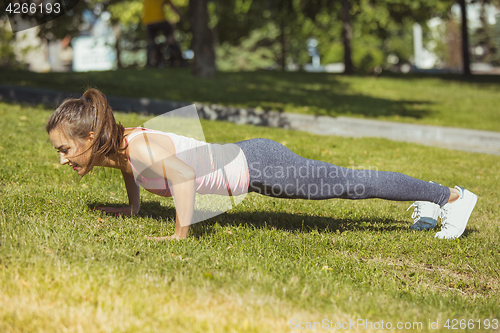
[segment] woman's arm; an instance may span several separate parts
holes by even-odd
[[[165,171],[168,178],[172,184],[174,202],[176,209],[176,222],[175,233],[166,239],[182,239],[187,238],[194,211],[195,195],[195,180],[196,176],[194,170],[192,168],[176,158],[174,158],[180,162],[176,167],[180,167],[180,169],[172,169],[168,171],[164,168]]]
[[[175,233],[169,237],[152,238],[157,240],[172,239],[179,239],[186,238],[193,218],[195,198],[195,181],[196,175],[194,169],[175,156],[175,149],[173,143],[168,141],[171,139],[163,137],[159,138],[153,134],[145,134],[143,141],[138,138],[129,144],[129,151],[131,162],[148,166],[141,173],[144,177],[151,178],[163,177],[167,181],[171,183],[171,190],[174,200],[176,211],[176,224]]]
[[[98,207],[97,209],[107,213],[111,213],[123,215],[138,215],[140,208],[140,188],[135,182],[133,176],[129,174],[122,171],[122,173],[126,188],[129,200],[129,205],[124,207]]]
[[[133,176],[129,174],[122,171],[122,173],[126,188],[129,200],[129,206],[131,210],[131,214],[134,215],[138,214],[140,209],[140,189],[139,185],[137,185]]]

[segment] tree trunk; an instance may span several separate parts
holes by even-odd
[[[121,51],[119,45],[120,38],[121,36],[121,31],[120,26],[121,25],[118,24],[114,25],[113,29],[115,36],[115,46],[117,63],[117,67],[118,69],[122,69],[123,67],[120,57]]]
[[[342,23],[343,21],[342,30],[342,39],[344,46],[344,64],[345,68],[344,70],[344,74],[354,74],[354,67],[352,61],[351,52],[352,27],[350,21],[350,16],[349,12],[350,8],[349,0],[342,0]]]
[[[461,8],[462,24],[462,47],[463,69],[463,74],[467,76],[471,75],[470,66],[469,47],[468,36],[467,17],[467,13],[465,0],[458,0]]]
[[[283,18],[280,21],[280,34],[279,41],[280,39],[281,50],[280,57],[278,62],[281,70],[284,71],[286,66],[286,38],[284,30],[285,30],[283,22]]]
[[[207,0],[190,0],[189,4],[191,28],[193,37],[192,40],[192,48],[194,52],[193,75],[197,77],[208,78],[215,76],[216,67],[215,66],[215,56],[213,32],[208,28],[209,19],[207,7]]]
[[[482,0],[480,4],[480,10],[479,17],[481,24],[482,30],[482,34],[480,44],[483,47],[484,53],[481,57],[481,62],[486,62],[491,52],[491,46],[492,44],[490,31],[486,16],[486,0]]]
[[[450,18],[447,23],[446,30],[446,43],[447,45],[446,64],[448,68],[459,70],[463,68],[463,58],[461,53],[462,47],[462,40],[460,28],[458,21],[453,18],[453,14],[450,11],[449,15]]]

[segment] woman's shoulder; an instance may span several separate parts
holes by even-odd
[[[142,133],[142,134],[146,134],[149,136],[153,137],[153,134],[157,134],[165,136],[169,136],[176,135],[173,133],[163,132],[161,131],[147,128],[139,127],[133,127],[129,128],[125,128],[124,131],[124,137],[125,137],[129,140],[138,135]]]
[[[128,128],[124,128],[124,133],[125,135],[133,133],[150,132],[155,132],[168,134],[166,132],[162,132],[157,130],[141,127],[126,127]]]
[[[145,153],[149,153],[150,149],[153,154],[158,153],[162,155],[166,152],[168,155],[175,154],[175,147],[171,138],[172,133],[167,133],[140,127],[136,127],[134,128],[126,128],[124,132],[124,136],[127,141],[128,147],[128,152],[129,156],[143,155]]]

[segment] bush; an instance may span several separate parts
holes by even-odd
[[[278,28],[271,24],[268,25],[260,29],[255,30],[251,32],[249,37],[242,40],[240,44],[235,46],[225,42],[216,47],[216,54],[217,68],[222,71],[238,71],[245,70],[245,71],[269,68],[276,68],[276,56],[279,51],[279,44],[274,42],[277,38],[279,34]]]
[[[11,68],[16,67],[20,67],[20,63],[16,60],[16,56],[14,50],[14,45],[16,40],[15,35],[11,30],[10,25],[7,17],[2,17],[4,18],[0,18],[0,67],[9,67]]]
[[[383,65],[385,60],[384,52],[381,46],[381,42],[379,38],[368,36],[361,36],[358,38],[353,38],[352,47],[352,58],[353,64],[357,71],[361,72],[366,73],[372,72],[375,67]]]

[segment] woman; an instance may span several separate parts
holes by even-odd
[[[279,143],[266,139],[252,139],[225,145],[210,144],[174,134],[139,128],[126,128],[116,123],[111,109],[104,94],[95,89],[88,89],[80,99],[68,99],[58,107],[47,122],[46,129],[53,144],[60,154],[60,163],[69,165],[82,177],[96,166],[115,168],[121,170],[129,199],[129,205],[121,208],[103,207],[99,209],[107,213],[128,214],[138,214],[140,207],[140,186],[151,192],[163,196],[170,196],[175,193],[176,221],[175,234],[155,240],[186,238],[193,219],[196,193],[205,194],[234,195],[255,192],[272,197],[320,200],[333,198],[356,199],[376,198],[401,201],[413,201],[415,224],[410,228],[418,230],[434,228],[439,215],[442,220],[442,230],[436,234],[437,238],[449,239],[459,237],[464,231],[471,213],[477,201],[477,196],[462,187],[449,188],[435,183],[422,181],[400,173],[369,170],[353,170],[320,161],[306,159],[297,155]]]

